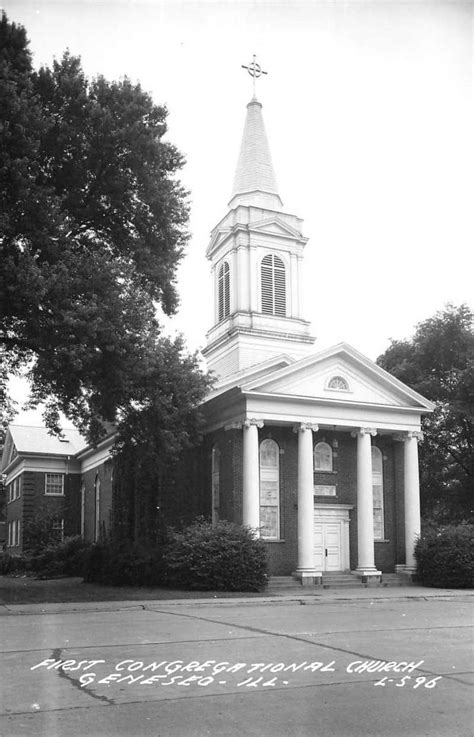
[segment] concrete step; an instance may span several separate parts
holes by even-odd
[[[340,573],[329,573],[327,574],[323,574],[322,579],[322,587],[326,589],[331,588],[360,588],[362,584],[360,579],[350,574]]]
[[[412,582],[409,577],[394,573],[386,574],[382,574],[382,578],[380,582],[375,582],[371,584],[364,583],[355,575],[343,572],[331,572],[323,574],[321,584],[316,586],[305,586],[305,590],[322,588],[327,589],[346,588],[375,587],[379,588],[386,587],[397,587],[411,585]],[[277,592],[288,591],[292,592],[299,591],[303,588],[299,580],[291,576],[271,576],[267,588],[267,592]]]

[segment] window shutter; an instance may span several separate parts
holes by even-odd
[[[218,278],[218,320],[220,321],[229,316],[230,312],[230,271],[228,263],[224,262],[219,269]]]
[[[261,288],[262,310],[263,314],[270,314],[282,316],[286,316],[286,276],[284,263],[279,257],[272,254],[268,254],[263,259],[261,265]]]

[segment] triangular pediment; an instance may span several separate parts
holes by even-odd
[[[212,233],[211,237],[206,253],[208,257],[218,248],[228,240],[232,236],[232,231],[230,227],[216,228]]]
[[[255,222],[247,223],[235,223],[231,226],[221,223],[212,231],[211,238],[206,252],[209,257],[237,234],[241,230],[249,231],[257,234],[288,239],[302,243],[307,243],[307,238],[303,237],[300,231],[293,227],[279,216],[273,216]]]
[[[421,410],[432,410],[432,403],[395,378],[347,344],[339,345],[303,359],[266,376],[264,380],[258,379],[242,386],[243,391],[278,395],[292,397],[306,397],[327,402],[350,403],[399,407],[417,407]]]
[[[253,222],[249,227],[250,230],[266,234],[277,235],[281,237],[289,237],[293,239],[303,240],[306,241],[307,239],[302,237],[301,233],[277,216],[267,218],[257,222]]]

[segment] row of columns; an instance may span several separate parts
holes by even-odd
[[[321,572],[315,571],[313,548],[314,487],[313,474],[313,433],[320,428],[312,423],[301,423],[294,429],[298,434],[298,486],[297,490],[298,508],[297,521],[298,555],[297,575],[303,578],[322,576]],[[374,428],[360,428],[351,434],[357,438],[357,525],[358,559],[357,572],[362,576],[380,575],[375,566],[374,553],[372,468],[371,437],[377,434]],[[418,468],[418,440],[422,433],[409,432],[396,438],[404,442],[404,495],[405,517],[405,569],[415,569],[414,546],[420,531],[419,473]],[[243,424],[243,524],[258,529],[260,522],[259,455],[258,429],[264,426],[263,420],[247,419]]]

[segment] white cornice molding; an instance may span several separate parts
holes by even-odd
[[[354,400],[335,399],[323,397],[313,397],[305,395],[300,395],[277,393],[257,391],[249,389],[247,385],[240,387],[243,396],[250,397],[256,397],[266,399],[274,399],[280,402],[285,401],[305,402],[316,405],[322,405],[349,406],[354,407],[380,409],[399,412],[403,412],[421,414],[427,414],[430,410],[421,407],[385,404],[372,402],[365,402]]]
[[[60,473],[70,475],[78,475],[82,472],[77,461],[71,455],[69,463],[65,457],[61,457],[49,455],[42,458],[36,454],[30,458],[21,457],[16,467],[4,472],[6,476],[5,484],[8,484],[23,473]]]

